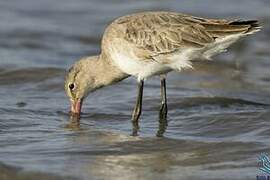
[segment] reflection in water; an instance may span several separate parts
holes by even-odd
[[[90,175],[94,175],[98,177],[103,176],[111,178],[109,179],[127,180],[125,179],[134,180],[139,179],[144,178],[142,179],[147,179],[151,177],[151,179],[161,179],[165,178],[164,174],[168,173],[168,174],[172,173],[173,166],[175,159],[182,160],[188,156],[186,154],[178,155],[171,153],[154,152],[150,154],[138,154],[118,155],[98,156],[93,164],[85,167],[85,171],[88,171]],[[176,174],[172,174],[171,176],[176,176]]]
[[[174,178],[179,177],[179,169],[174,166],[179,163],[183,165],[181,176],[186,175],[185,171],[184,162],[193,156],[195,157],[198,149],[190,142],[187,147],[186,141],[177,141],[169,139],[155,138],[144,139],[139,137],[133,137],[120,134],[114,134],[110,132],[94,131],[87,133],[81,133],[76,136],[70,137],[69,141],[76,145],[80,145],[81,148],[85,147],[90,142],[96,146],[86,149],[81,149],[76,156],[69,156],[68,162],[75,164],[80,163],[77,172],[83,174],[86,178],[91,176],[94,180],[97,177],[102,177],[105,179],[115,179],[123,180],[128,179],[132,180],[139,179],[168,179],[167,176],[174,177]],[[173,152],[175,148],[181,150],[177,152]],[[186,153],[185,151],[188,149],[194,150]],[[80,159],[91,160],[82,162]],[[77,156],[83,156],[78,159]]]
[[[75,130],[80,130],[80,116],[79,116],[75,114],[71,114],[69,118],[70,118],[69,121],[68,125],[67,123],[65,127],[65,128],[73,130],[77,131]]]
[[[157,137],[163,137],[164,134],[166,130],[168,125],[167,116],[162,118],[162,116],[160,116],[159,121],[159,125],[158,130],[156,134]]]
[[[132,121],[132,131],[131,136],[138,136],[138,132],[140,128],[139,125],[139,123],[135,121]]]
[[[251,179],[245,177],[250,177],[254,175],[254,171],[248,171],[256,169],[256,156],[253,157],[254,151],[269,151],[269,148],[261,148],[253,149],[256,143],[230,142],[214,142],[204,143],[197,141],[193,141],[179,140],[167,138],[143,138],[127,136],[121,134],[117,134],[101,131],[92,131],[78,134],[69,138],[68,141],[81,149],[75,151],[69,156],[67,161],[70,166],[77,166],[77,170],[73,173],[83,174],[85,178],[91,177],[94,179],[100,177],[104,179],[128,179],[132,180],[139,179],[201,179],[203,180],[216,179],[217,174],[222,177],[228,173],[236,179]],[[93,146],[87,146],[91,143]],[[246,153],[238,153],[239,151]]]
[[[0,1],[0,52],[1,56],[0,65],[0,160],[5,164],[21,167],[31,173],[26,173],[8,166],[0,165],[0,180],[7,178],[14,180],[30,179],[59,179],[69,177],[74,177],[79,180],[100,179],[176,179],[224,180],[231,179],[256,179],[256,171],[259,171],[257,157],[262,152],[270,152],[270,108],[269,57],[270,21],[269,0],[245,0],[245,2],[232,0],[220,1],[209,0],[199,1],[181,1],[181,6],[178,0],[166,1],[147,1],[141,0],[124,3],[120,1],[91,0],[69,1],[43,1],[29,0],[22,3],[15,1]],[[133,127],[139,136],[129,136],[132,132],[130,117],[136,92],[135,79],[127,79],[122,82],[92,94],[89,101],[83,106],[89,114],[82,114],[82,118],[66,115],[69,103],[63,91],[65,71],[79,57],[99,53],[101,35],[108,24],[116,17],[126,14],[149,9],[167,9],[211,18],[224,17],[258,18],[264,26],[264,30],[234,46],[226,53],[214,58],[215,61],[196,63],[193,70],[168,74],[168,99],[169,113],[168,118],[159,118],[157,111],[160,100],[160,83],[157,77],[149,79],[145,87],[143,112],[140,127]],[[41,171],[49,174],[32,173]],[[165,137],[155,138],[154,134]],[[236,60],[239,64],[235,65]]]
[[[164,134],[168,125],[167,116],[163,117],[165,116],[160,116],[159,119],[159,124],[158,129],[156,135],[158,137],[163,137]],[[134,122],[132,122],[132,131],[131,136],[137,136],[139,135],[138,132],[140,128],[138,123]]]

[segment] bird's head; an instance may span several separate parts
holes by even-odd
[[[90,92],[95,90],[96,89],[95,76],[91,71],[91,67],[94,60],[98,58],[94,57],[89,58],[84,58],[76,62],[69,70],[66,76],[65,85],[65,91],[70,100],[71,104],[71,113],[74,114],[80,115],[83,101],[88,95]]]
[[[101,55],[99,56],[93,56],[84,58],[76,62],[69,70],[66,76],[65,85],[65,91],[71,102],[71,113],[73,114],[80,115],[83,101],[88,95],[90,93],[102,87],[110,85],[120,81],[130,76],[124,73],[109,61],[105,55]]]

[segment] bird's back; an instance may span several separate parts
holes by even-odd
[[[107,54],[112,54],[112,59],[121,58],[125,58],[129,61],[133,59],[137,61],[148,62],[154,61],[164,65],[169,66],[173,69],[179,69],[184,68],[183,65],[189,67],[192,60],[195,59],[208,59],[212,56],[222,51],[240,38],[258,31],[260,27],[257,22],[252,20],[250,21],[206,19],[178,13],[168,12],[145,12],[124,16],[117,19],[110,25],[109,25],[104,34],[102,44],[102,51]],[[120,56],[116,56],[115,54],[121,54]]]

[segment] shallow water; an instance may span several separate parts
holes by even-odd
[[[0,179],[63,179],[214,179],[255,179],[260,172],[257,158],[260,153],[270,153],[270,99],[270,71],[269,50],[270,30],[270,2],[265,0],[216,1],[212,0],[198,1],[125,1],[90,1],[82,0],[74,1],[68,0],[64,1],[56,0],[41,1],[27,0],[0,1],[0,97]],[[152,78],[146,81],[139,137],[130,136],[132,129],[130,118],[136,95],[136,80],[131,78],[112,86],[105,88],[90,95],[83,108],[83,113],[79,127],[68,114],[69,104],[63,90],[63,82],[66,69],[77,59],[83,56],[97,54],[99,50],[99,41],[106,25],[116,17],[129,13],[144,10],[171,10],[195,14],[200,16],[259,19],[265,28],[260,32],[236,44],[227,53],[214,57],[215,61],[195,64],[195,70],[168,74],[167,86],[169,113],[168,117],[169,125],[162,139],[155,136],[158,130],[159,86],[159,78]]]

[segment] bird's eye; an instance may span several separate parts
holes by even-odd
[[[74,90],[75,88],[75,86],[72,82],[70,85],[69,83],[69,88],[70,90]]]

